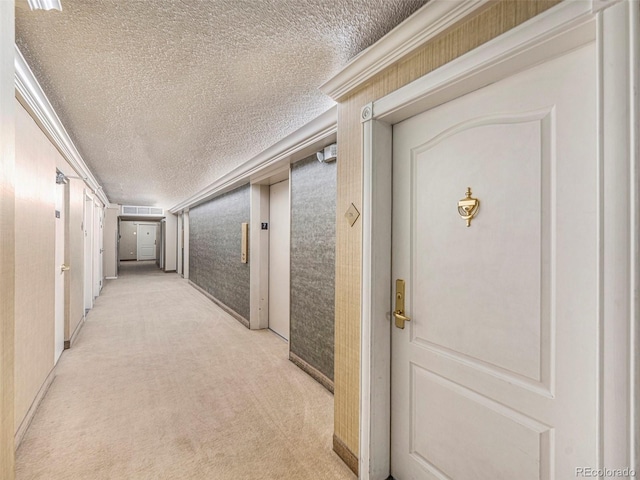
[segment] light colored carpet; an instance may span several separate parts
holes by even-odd
[[[123,263],[119,280],[108,280],[73,348],[64,352],[57,368],[57,376],[37,412],[17,454],[17,479],[75,480],[124,479],[301,479],[356,479],[332,450],[333,396],[289,361],[287,343],[269,331],[249,331],[175,274],[161,273],[151,262]]]

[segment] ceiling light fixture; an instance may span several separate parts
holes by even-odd
[[[50,10],[54,9],[62,11],[61,0],[28,0],[29,5],[32,10]]]

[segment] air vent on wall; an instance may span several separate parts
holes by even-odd
[[[121,215],[131,215],[154,216],[160,216],[164,215],[164,209],[156,207],[140,206],[122,206],[121,211]]]

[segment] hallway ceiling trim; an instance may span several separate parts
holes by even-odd
[[[169,211],[174,214],[197,205],[250,181],[258,176],[262,176],[267,170],[277,169],[284,165],[300,160],[329,144],[335,142],[337,134],[337,106],[336,105],[313,120],[230,172],[199,192],[173,207]]]
[[[336,75],[320,86],[320,90],[335,100],[338,100],[397,61],[419,48],[433,38],[477,12],[482,8],[491,4],[493,0],[465,0],[454,2],[447,0],[431,0],[374,44],[364,50],[353,59]]]
[[[106,207],[110,202],[99,183],[84,161],[53,108],[50,102],[23,56],[19,48],[15,44],[15,58],[14,62],[15,72],[15,86],[18,98],[23,106],[34,115],[37,122],[74,170],[95,193]]]

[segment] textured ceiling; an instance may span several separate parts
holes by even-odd
[[[372,44],[427,1],[418,0],[62,0],[63,12],[30,11],[25,0],[16,0],[16,41],[77,147],[112,203],[172,207],[330,108],[334,103],[316,88],[339,71],[353,56]]]

